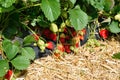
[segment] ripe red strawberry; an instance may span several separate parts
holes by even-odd
[[[72,36],[76,36],[77,34],[76,30],[75,32],[74,30],[72,33]]]
[[[39,34],[34,34],[32,35],[36,41],[38,41],[40,36]]]
[[[57,35],[53,33],[50,33],[48,38],[54,41],[58,40],[57,39]]]
[[[6,78],[4,79],[11,80],[13,76],[13,71],[12,70],[8,70],[4,77]]]
[[[44,29],[42,34],[46,37],[49,37],[49,34],[53,33],[48,29]]]
[[[63,45],[61,44],[57,44],[57,49],[63,52],[65,51],[63,50],[65,50]]]
[[[108,38],[109,33],[107,29],[101,29],[100,32],[100,36],[104,39]]]
[[[69,27],[70,31],[73,32],[76,30],[72,27]]]
[[[66,35],[65,38],[66,40],[70,40],[70,36]]]
[[[59,58],[60,57],[60,53],[54,53],[55,57]]]
[[[78,48],[79,46],[79,42],[75,44],[75,47]]]
[[[54,46],[53,42],[50,41],[46,43],[46,48],[50,49],[51,50],[55,49],[54,48]]]
[[[62,32],[67,33],[68,32],[66,27],[65,29],[64,27],[64,31]]]
[[[84,36],[86,32],[86,31],[85,27],[84,29],[81,30],[83,34]]]
[[[76,36],[77,34],[77,33],[73,27],[70,27],[70,30],[72,34],[72,36]]]
[[[60,41],[61,43],[65,43],[66,42],[65,37],[66,37],[64,33],[61,33],[60,36]]]
[[[72,42],[75,47],[76,43],[79,43],[80,41],[80,40],[79,36],[76,36],[72,38]]]
[[[70,45],[64,45],[65,51],[65,52],[70,53],[71,52],[70,47]]]
[[[84,36],[81,36],[80,34],[79,38],[80,40],[84,40]]]
[[[66,42],[65,38],[62,38],[61,36],[60,41],[61,43],[65,43]]]

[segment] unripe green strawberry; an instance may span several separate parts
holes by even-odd
[[[59,32],[64,32],[64,29],[66,28],[59,28]]]
[[[61,27],[58,31],[61,32],[62,32],[62,31]]]
[[[34,46],[37,46],[37,43],[33,43]]]
[[[117,19],[120,23],[120,14],[116,14],[118,15],[115,15],[114,19],[115,18],[116,21]]]
[[[41,50],[41,52],[45,52],[44,51],[46,47],[43,45],[44,46],[39,46],[39,47]]]
[[[51,31],[55,33],[58,31],[58,27],[55,23],[51,23],[50,28]]]
[[[68,17],[67,11],[63,10],[61,15],[62,15],[63,18],[67,19]]]
[[[60,26],[60,28],[65,28],[66,26],[66,25],[63,21]]]
[[[71,26],[70,20],[67,19],[65,22],[65,23],[67,26]]]
[[[45,44],[44,41],[39,39],[37,43],[38,46],[43,46]]]
[[[66,37],[64,33],[61,33],[60,36],[60,38],[65,38]]]

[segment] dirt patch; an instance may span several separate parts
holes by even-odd
[[[54,56],[50,56],[35,60],[34,63],[29,66],[28,71],[26,75],[25,80],[120,80],[120,60],[113,59],[111,56],[117,52],[120,52],[120,43],[114,39],[111,40],[102,42],[103,41],[97,41],[102,45],[98,47],[86,47],[86,45],[83,46],[79,48],[79,50],[78,54],[74,55],[75,54],[70,54],[66,55],[64,58],[58,59],[52,57]]]

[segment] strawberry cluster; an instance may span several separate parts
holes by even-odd
[[[52,27],[53,28],[49,27],[51,28],[46,28],[39,30],[42,32],[39,34],[34,34],[33,36],[36,41],[38,48],[39,46],[40,51],[41,55],[40,53],[41,57],[42,57],[42,56],[52,52],[52,54],[53,52],[55,56],[59,56],[64,54],[65,53],[69,53],[74,52],[74,50],[78,48],[80,45],[80,41],[83,41],[84,39],[84,37],[86,33],[86,29],[81,30],[77,31],[72,27],[66,27],[62,27],[62,31],[61,32],[59,28],[58,30],[56,26],[55,24],[51,24],[54,25],[56,27],[55,29]],[[39,38],[41,37],[45,39],[43,39]],[[63,26],[63,24],[61,25]]]
[[[42,33],[38,34],[34,34],[33,36],[36,41],[38,47],[39,47],[41,55],[40,53],[41,58],[44,54],[46,57],[47,53],[48,55],[52,53],[54,53],[54,55],[58,57],[59,56],[64,55],[64,53],[68,53],[67,54],[76,52],[76,50],[77,50],[79,46],[81,46],[87,42],[89,34],[89,29],[87,27],[77,31],[73,28],[75,27],[66,27],[66,26],[63,22],[60,26],[59,28],[55,23],[52,23],[49,28],[41,28],[40,31]],[[100,38],[104,39],[108,38],[108,35],[109,33],[107,29],[100,29],[102,30],[98,31]],[[42,36],[42,40],[41,38]]]

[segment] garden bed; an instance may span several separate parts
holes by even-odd
[[[83,46],[79,48],[79,50],[78,54],[74,55],[75,54],[67,54],[66,56],[59,59],[57,59],[53,56],[50,56],[38,59],[34,61],[35,62],[31,64],[27,70],[27,74],[25,76],[25,80],[119,80],[120,78],[120,60],[114,59],[113,60],[112,55],[120,51],[120,45],[119,41],[113,38],[108,41],[97,41],[100,42],[101,46],[97,47],[86,47],[86,45]]]

